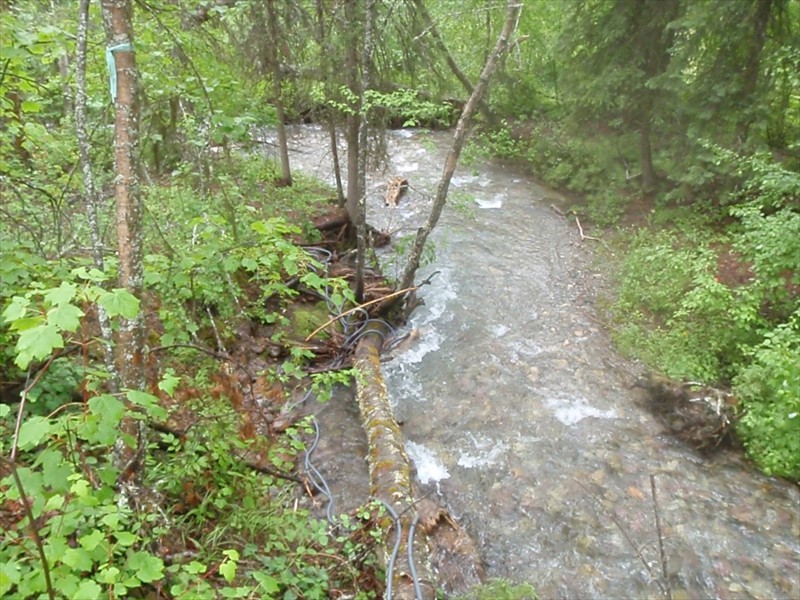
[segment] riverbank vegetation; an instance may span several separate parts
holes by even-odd
[[[375,550],[385,541],[387,514],[378,502],[339,518],[336,529],[310,517],[311,502],[298,484],[297,459],[314,435],[312,422],[295,418],[309,388],[320,398],[352,378],[346,360],[336,361],[350,336],[337,324],[313,341],[305,339],[334,314],[389,293],[393,285],[371,272],[363,202],[366,169],[382,151],[380,129],[387,126],[452,127],[474,90],[508,13],[480,0],[330,2],[234,0],[76,3],[20,0],[0,3],[0,184],[1,378],[0,593],[21,597],[301,598],[374,597],[384,592],[386,569]],[[618,289],[607,310],[620,347],[671,377],[732,387],[742,415],[737,430],[750,456],[767,472],[800,480],[800,273],[800,56],[797,0],[653,1],[594,0],[582,3],[525,1],[488,95],[478,102],[473,152],[524,160],[535,176],[576,195],[573,210],[605,231],[620,262]],[[311,121],[329,130],[337,184],[332,190],[293,171],[284,124]],[[533,590],[498,582],[485,593],[529,598]]]

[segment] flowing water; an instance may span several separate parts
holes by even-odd
[[[592,240],[581,241],[576,225],[550,208],[552,192],[510,167],[484,160],[458,169],[451,186],[451,203],[433,237],[436,258],[418,274],[417,281],[439,271],[421,292],[426,304],[414,312],[411,325],[420,331],[420,340],[385,364],[387,380],[422,492],[434,493],[479,543],[488,576],[535,584],[541,598],[652,598],[664,596],[656,582],[662,571],[651,484],[654,477],[669,587],[674,598],[800,598],[800,493],[797,486],[756,474],[733,452],[705,460],[664,434],[655,419],[637,403],[641,391],[631,388],[639,368],[616,353],[594,310],[595,293],[604,275],[592,256]],[[415,232],[430,207],[451,134],[399,130],[389,134],[387,169],[373,174],[369,184],[368,219],[376,228],[394,231],[394,240]],[[324,433],[314,461],[328,479],[341,511],[362,502],[368,493],[363,440],[353,400],[341,397],[319,411]],[[326,137],[320,129],[305,127],[292,131],[293,165],[332,181]],[[383,206],[386,180],[398,174],[409,179],[412,189],[397,209]],[[389,275],[396,246],[385,258]]]

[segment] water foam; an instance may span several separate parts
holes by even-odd
[[[590,405],[586,399],[582,398],[573,399],[563,398],[550,398],[545,400],[545,405],[553,411],[555,417],[563,424],[567,426],[572,426],[587,418],[603,418],[608,419],[617,418],[617,413],[613,410],[602,410]]]
[[[503,200],[506,196],[503,194],[496,194],[493,198],[489,199],[485,199],[477,198],[475,200],[476,204],[482,209],[500,209],[503,205]]]
[[[430,482],[437,482],[450,477],[449,472],[444,464],[433,451],[423,445],[410,441],[406,441],[405,446],[407,454],[414,464],[416,469],[418,479],[422,484],[426,484]]]
[[[506,451],[510,448],[505,442],[499,441],[494,441],[484,436],[479,439],[470,433],[476,452],[461,451],[457,465],[467,468],[473,468],[490,466],[496,464]]]

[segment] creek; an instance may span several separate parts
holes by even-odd
[[[450,189],[450,200],[434,236],[435,259],[418,273],[417,281],[439,271],[420,292],[425,304],[414,312],[409,326],[420,330],[419,340],[384,363],[387,382],[417,473],[420,494],[432,493],[478,541],[488,576],[535,584],[541,598],[661,598],[656,582],[662,571],[650,478],[654,475],[666,568],[672,598],[800,598],[800,490],[794,485],[758,474],[735,451],[704,458],[667,435],[641,404],[642,390],[632,388],[641,366],[618,355],[596,312],[595,299],[608,270],[594,258],[594,240],[581,241],[575,222],[558,214],[549,206],[557,195],[514,168],[495,161],[483,161],[458,168]],[[428,213],[452,133],[403,130],[388,133],[386,168],[373,173],[368,182],[368,221],[377,228],[393,232],[394,247],[383,255],[385,274],[394,276],[393,258],[402,249],[402,236],[413,234]],[[323,435],[313,460],[334,491],[337,512],[351,509],[369,497],[364,440],[353,399],[345,394],[317,408]],[[327,136],[319,127],[303,126],[291,130],[292,165],[333,182]],[[396,209],[383,205],[386,182],[393,176],[407,177],[412,187]]]

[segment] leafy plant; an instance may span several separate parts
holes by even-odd
[[[325,522],[312,520],[307,512],[287,509],[293,502],[292,486],[276,477],[257,472],[247,460],[263,450],[278,474],[303,448],[298,429],[291,428],[280,441],[239,437],[240,418],[227,402],[213,401],[205,391],[190,407],[204,426],[191,428],[182,439],[165,431],[151,442],[145,479],[135,496],[122,496],[117,486],[119,472],[112,459],[124,416],[163,424],[168,416],[157,396],[130,389],[121,396],[99,393],[82,403],[68,404],[47,415],[36,414],[22,419],[18,435],[13,435],[15,419],[5,404],[0,415],[1,440],[12,440],[11,461],[3,459],[0,499],[6,527],[0,546],[0,593],[31,599],[57,591],[67,597],[113,598],[145,593],[154,586],[166,587],[175,598],[251,597],[326,598],[332,586],[352,586],[359,576],[352,570],[370,564],[372,553],[350,537],[363,526],[353,523],[349,534],[334,540]],[[73,274],[82,284],[65,282],[55,288],[37,289],[13,298],[3,315],[21,340],[25,333],[45,326],[51,333],[33,335],[34,343],[20,343],[17,349],[22,364],[44,360],[69,343],[85,343],[77,335],[91,303],[100,302],[112,313],[131,317],[138,306],[120,291],[107,292],[95,286],[99,274],[79,269]],[[23,392],[23,398],[49,404],[51,391],[38,376]],[[175,394],[183,379],[168,371],[158,387],[165,394]],[[320,389],[344,380],[345,374],[318,379]],[[333,557],[342,552],[360,556],[352,565]],[[45,370],[59,363],[48,359]],[[206,386],[201,375],[193,383]],[[35,535],[28,535],[31,518]]]
[[[749,362],[734,379],[735,390],[739,397],[744,414],[737,426],[737,430],[749,454],[766,473],[800,481],[800,365],[797,358],[800,353],[800,310],[794,314],[789,322],[781,325],[766,334],[762,343],[748,351]]]

